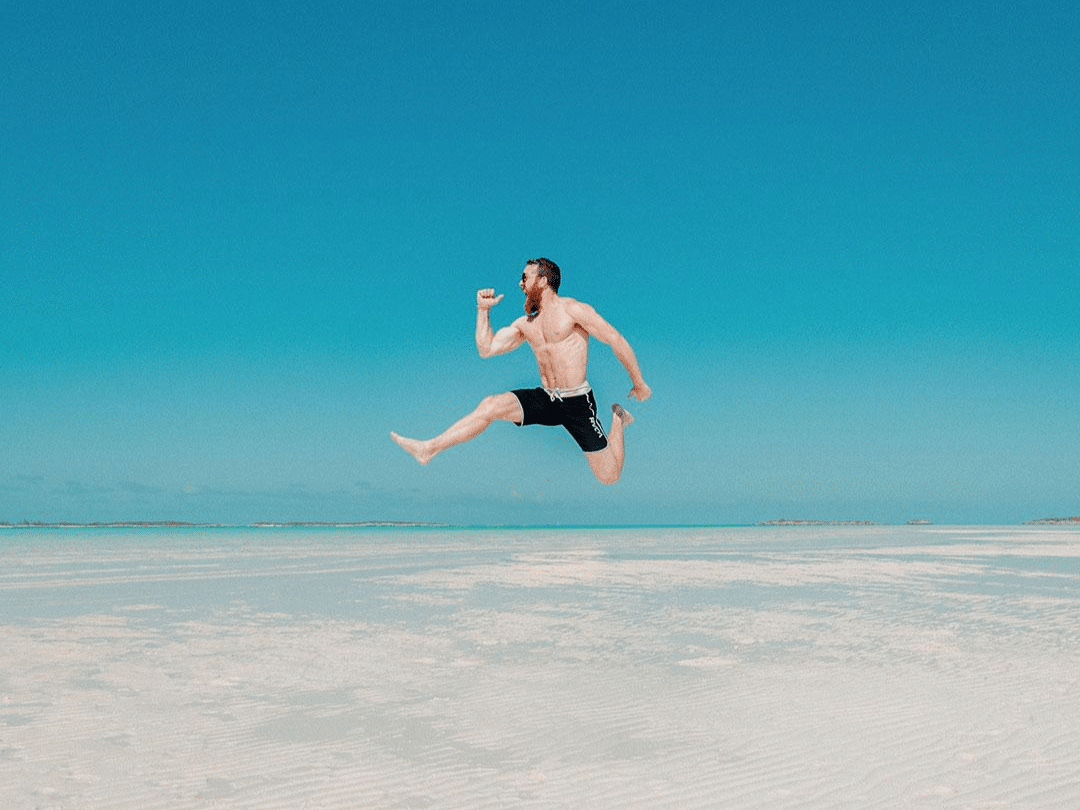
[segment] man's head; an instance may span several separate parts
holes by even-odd
[[[526,294],[525,312],[532,319],[539,314],[541,300],[545,289],[550,289],[553,293],[557,293],[561,282],[561,274],[558,265],[549,259],[545,258],[528,259],[523,272],[520,286]]]
[[[551,288],[553,292],[558,292],[561,280],[561,276],[560,269],[556,263],[549,259],[545,258],[527,259],[526,266],[533,265],[536,267],[537,277],[547,279],[547,285]]]

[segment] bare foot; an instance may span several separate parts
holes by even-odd
[[[394,442],[395,442],[416,459],[420,464],[425,465],[431,460],[432,454],[425,449],[426,442],[401,436],[391,431],[390,435]]]
[[[611,406],[612,411],[621,421],[623,426],[626,427],[634,422],[632,415],[620,405],[616,403]]]

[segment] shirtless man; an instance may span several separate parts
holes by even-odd
[[[490,311],[505,295],[495,296],[494,289],[480,289],[477,294],[476,346],[482,359],[507,353],[527,342],[535,354],[543,387],[517,390],[484,398],[477,408],[434,438],[420,441],[391,433],[391,438],[423,465],[440,452],[476,437],[497,419],[521,424],[562,425],[580,445],[596,478],[604,484],[613,484],[620,479],[625,455],[623,430],[634,421],[630,414],[618,404],[612,405],[613,418],[606,436],[599,419],[595,399],[586,378],[590,335],[610,346],[630,376],[633,386],[628,397],[643,401],[651,395],[651,388],[645,383],[632,348],[624,338],[589,305],[567,297],[559,297],[560,271],[555,262],[542,258],[527,261],[519,285],[526,296],[525,315],[495,333],[490,322]]]

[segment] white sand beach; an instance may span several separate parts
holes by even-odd
[[[400,529],[10,530],[0,535],[0,806],[16,810],[455,808],[948,808],[978,810],[1080,808],[1080,532],[1074,527],[909,527],[725,528],[721,529],[465,530]]]

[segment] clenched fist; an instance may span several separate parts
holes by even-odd
[[[501,294],[496,296],[493,288],[478,289],[477,296],[477,304],[478,308],[487,310],[499,303],[505,295]]]

